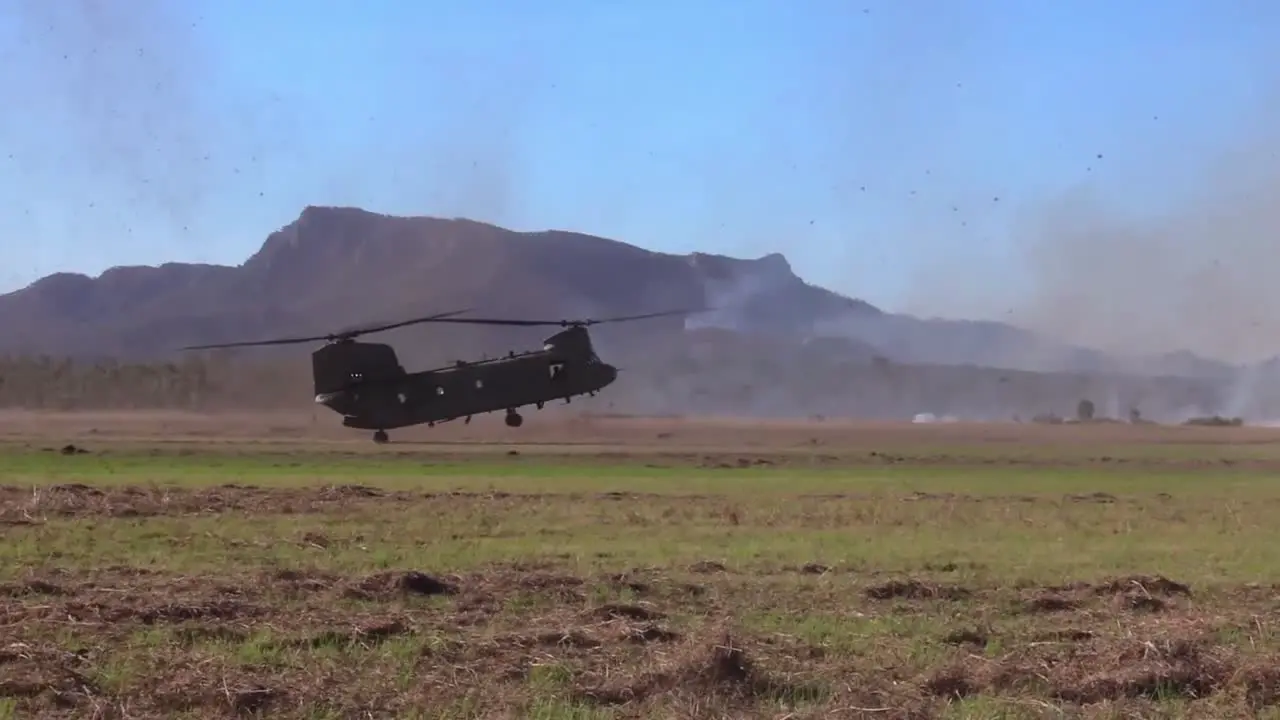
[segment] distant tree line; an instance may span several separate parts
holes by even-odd
[[[196,410],[238,407],[266,409],[294,405],[309,397],[309,368],[291,363],[266,363],[232,362],[226,357],[192,355],[175,362],[126,362],[109,359],[87,360],[41,356],[0,356],[0,408],[58,410],[89,409],[185,409]]]
[[[1132,381],[1073,375],[1018,372],[987,368],[901,365],[876,357],[859,362],[826,357],[784,357],[743,354],[676,352],[617,358],[626,369],[616,385],[594,400],[575,399],[574,409],[640,414],[730,414],[793,417],[813,416],[905,419],[921,412],[977,419],[1006,420],[1039,415],[1122,418],[1140,408],[1142,417],[1159,418],[1192,406],[1210,414],[1223,396],[1222,389],[1192,382]],[[309,408],[312,390],[308,357],[208,353],[187,355],[170,362],[130,362],[108,359],[88,360],[35,356],[0,356],[0,408],[59,410],[172,409],[202,411],[226,409],[267,410]],[[1106,412],[1091,401],[1081,402],[1082,397],[1106,398]]]

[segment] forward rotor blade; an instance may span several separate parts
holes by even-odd
[[[435,321],[465,313],[471,311],[468,309],[448,312],[425,317],[385,324],[363,326],[338,333],[333,337],[354,337],[365,334],[380,332],[421,323]]]
[[[259,341],[247,341],[201,345],[187,346],[178,349],[185,351],[194,350],[262,346],[274,346],[324,341],[329,339],[333,336],[314,336],[308,337],[285,338]]]
[[[274,346],[356,338],[362,335],[394,329],[405,326],[449,318],[470,311],[468,310],[459,310],[392,323],[364,326],[326,335],[303,337],[282,338],[257,341],[247,341],[191,346],[181,348],[181,350],[198,350],[243,347]]]

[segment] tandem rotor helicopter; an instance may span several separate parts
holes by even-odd
[[[343,416],[342,423],[347,428],[373,430],[373,441],[380,444],[389,442],[388,430],[423,424],[430,426],[460,418],[469,423],[473,415],[505,410],[505,425],[516,429],[524,423],[519,409],[532,404],[539,410],[548,402],[583,395],[592,396],[615,381],[619,370],[597,357],[587,327],[598,324],[631,321],[700,312],[691,310],[676,310],[595,320],[528,320],[455,317],[467,311],[457,311],[386,324],[361,327],[329,335],[189,346],[181,350],[287,345],[325,341],[325,345],[311,352],[315,402]],[[546,339],[541,350],[508,353],[505,357],[475,361],[456,361],[455,365],[407,373],[390,344],[357,342],[356,337],[422,323],[445,323],[523,327],[554,326],[566,328]]]

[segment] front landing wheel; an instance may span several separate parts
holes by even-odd
[[[387,433],[383,430],[379,430],[374,433],[373,438],[374,442],[378,444],[385,444],[389,442],[389,437]]]
[[[509,410],[505,417],[505,423],[508,427],[517,428],[521,426],[523,422],[523,417],[517,412]]]

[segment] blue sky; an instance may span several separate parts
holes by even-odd
[[[239,263],[307,204],[355,205],[388,213],[466,216],[527,230],[557,228],[601,234],[654,249],[754,256],[781,250],[805,279],[896,309],[953,315],[966,309],[921,286],[948,276],[978,312],[1016,301],[1019,274],[1016,220],[1055,198],[1083,187],[1135,213],[1157,213],[1177,203],[1191,172],[1260,111],[1277,59],[1280,6],[1259,1],[1123,0],[926,2],[922,0],[560,1],[392,2],[388,0],[220,2],[0,0],[0,87],[6,105],[0,124],[0,292],[62,269],[96,274],[111,265],[187,261]]]

